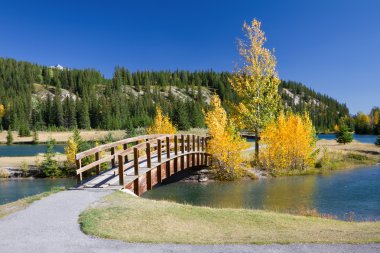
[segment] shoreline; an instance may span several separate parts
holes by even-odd
[[[117,139],[122,138],[126,135],[124,130],[113,130],[109,131],[105,130],[80,130],[81,136],[84,141],[98,141],[103,139],[107,137],[108,133],[112,133],[113,138]],[[73,131],[37,131],[38,137],[38,144],[44,144],[48,142],[50,137],[51,138],[55,139],[57,144],[66,143],[71,136],[73,135]],[[33,144],[33,136],[26,137],[22,137],[18,136],[18,131],[12,131],[13,139],[14,139],[12,144]],[[0,132],[0,145],[6,145],[7,130]]]

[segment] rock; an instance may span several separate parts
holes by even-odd
[[[201,176],[198,178],[198,182],[206,182],[210,179],[209,178],[205,176]]]

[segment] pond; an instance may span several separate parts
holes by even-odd
[[[360,221],[369,220],[380,220],[380,166],[375,167],[365,168],[352,170],[335,172],[327,175],[316,175],[300,176],[276,178],[264,180],[237,182],[209,182],[205,183],[177,182],[156,187],[154,189],[143,194],[143,197],[151,199],[162,199],[202,206],[208,206],[222,208],[237,208],[260,209],[271,210],[283,212],[297,212],[297,210],[314,209],[320,213],[333,215],[340,219],[346,219],[353,218]]]
[[[0,145],[0,157],[8,157],[29,156],[34,156],[39,154],[40,153],[46,153],[47,149],[47,145],[45,144],[35,144],[37,145],[29,144],[14,144],[12,145]],[[64,145],[62,144],[57,144],[54,149],[55,151],[60,153],[64,153]]]
[[[354,141],[355,140],[359,142],[365,143],[369,143],[373,144],[376,142],[377,138],[377,136],[375,135],[363,135],[353,134]],[[318,139],[335,140],[336,138],[335,134],[319,134],[317,135]]]
[[[26,178],[28,179],[0,179],[0,205],[18,200],[18,199],[48,191],[55,187],[70,187],[76,184],[76,179],[61,178],[63,179],[32,179]]]

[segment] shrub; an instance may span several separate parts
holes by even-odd
[[[0,168],[0,178],[8,178],[10,175],[9,171],[5,168]]]
[[[32,143],[34,144],[38,144],[39,140],[38,133],[35,129],[33,132],[33,139]]]
[[[11,145],[13,142],[13,136],[10,126],[7,133],[7,138],[6,136],[7,141],[6,143],[7,145]]]
[[[244,160],[242,156],[242,151],[249,147],[248,145],[235,130],[232,124],[228,121],[226,112],[221,105],[221,101],[217,95],[211,96],[211,110],[205,113],[205,121],[208,127],[210,137],[211,137],[207,144],[208,151],[212,156],[213,160],[212,167],[216,173],[216,177],[221,180],[233,180],[243,176],[245,172],[243,164]]]
[[[261,140],[263,147],[261,151],[261,164],[263,168],[269,170],[275,174],[280,174],[304,170],[315,164],[316,151],[315,153],[315,133],[310,119],[306,113],[302,116],[291,113],[287,115],[281,114],[277,120],[269,124],[262,133]]]
[[[21,137],[26,137],[31,136],[31,135],[30,131],[29,126],[25,125],[27,124],[23,124],[19,127],[18,134]]]
[[[23,160],[20,167],[22,174],[23,177],[27,177],[29,170],[28,164],[24,161]]]

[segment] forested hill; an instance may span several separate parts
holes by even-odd
[[[202,109],[207,107],[209,96],[215,92],[220,96],[226,107],[229,101],[236,102],[237,98],[228,81],[230,73],[226,72],[202,71],[191,72],[187,71],[138,71],[133,73],[122,67],[116,67],[112,80],[105,78],[100,72],[93,69],[79,69],[54,68],[11,59],[0,58],[0,104],[5,105],[5,114],[0,123],[0,129],[6,129],[10,128],[27,134],[30,129],[62,129],[71,128],[128,129],[140,126],[145,126],[151,122],[154,113],[155,105],[159,104],[180,129],[187,129],[191,127],[204,127]],[[291,82],[282,82],[280,89],[285,107],[292,108],[295,112],[309,111],[317,130],[322,131],[333,128],[341,116],[350,114],[346,106],[327,96],[316,92],[299,83]]]

